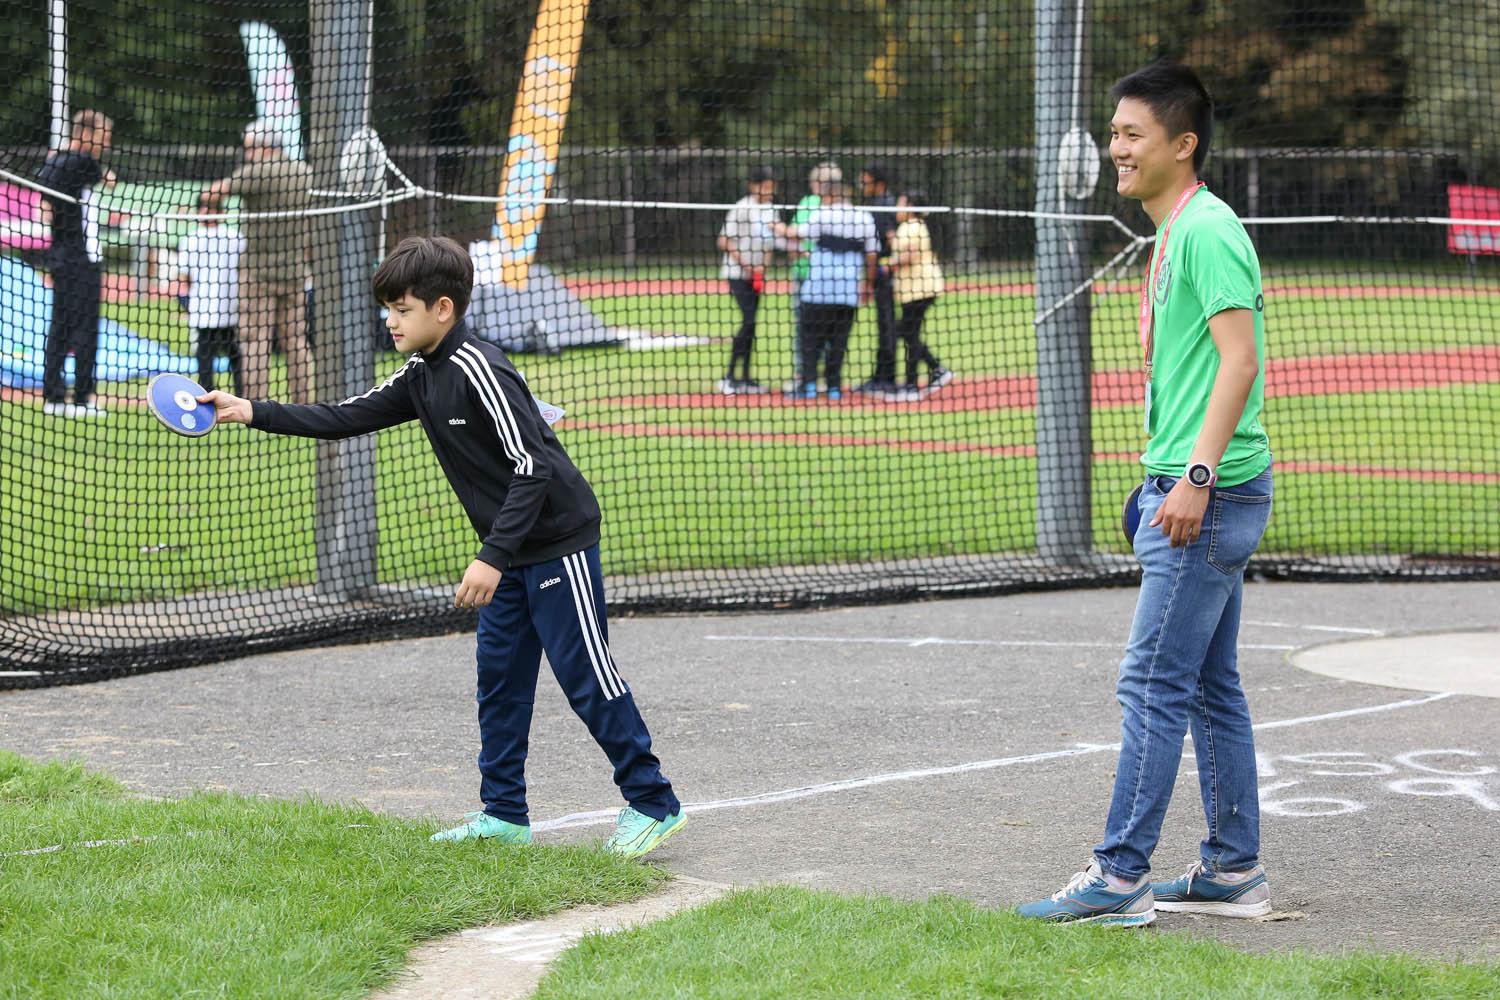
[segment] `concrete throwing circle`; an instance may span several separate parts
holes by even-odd
[[[1292,665],[1320,675],[1369,684],[1413,690],[1456,693],[1500,699],[1500,630],[1437,633],[1350,640],[1312,647],[1291,654]]]

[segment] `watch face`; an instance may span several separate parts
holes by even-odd
[[[1207,486],[1211,483],[1212,475],[1211,470],[1205,465],[1198,464],[1190,467],[1187,474],[1190,484],[1196,487],[1202,487]]]

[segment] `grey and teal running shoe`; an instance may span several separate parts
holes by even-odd
[[[1152,884],[1157,907],[1166,912],[1186,912],[1240,918],[1263,916],[1271,912],[1268,883],[1263,867],[1257,866],[1242,880],[1230,882],[1207,872],[1200,860],[1178,879]]]
[[[1131,888],[1117,891],[1109,886],[1097,861],[1093,861],[1061,890],[1047,898],[1018,907],[1016,912],[1024,917],[1068,924],[1092,923],[1107,926],[1138,927],[1151,923],[1155,918],[1151,884],[1144,877]]]

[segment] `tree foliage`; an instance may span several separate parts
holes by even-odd
[[[1004,0],[592,0],[569,130],[571,143],[614,146],[835,147],[870,144],[936,147],[1022,147],[1032,140],[1033,4]],[[1160,55],[1198,65],[1219,98],[1223,139],[1238,145],[1420,147],[1459,150],[1477,167],[1499,163],[1493,101],[1500,79],[1500,15],[1485,0],[1152,0],[1089,0],[1088,17],[1093,84],[1088,102],[1096,132],[1107,111],[1103,94],[1112,78]],[[304,102],[308,91],[307,3],[289,0],[72,0],[69,5],[74,106],[99,106],[117,117],[121,140],[134,143],[232,143],[253,107],[237,26],[242,19],[265,19],[283,32],[299,70]],[[375,0],[374,119],[389,144],[458,134],[475,143],[503,141],[536,1],[478,4],[463,0]],[[48,112],[46,4],[28,4],[0,38],[11,94],[0,120],[0,142],[12,147],[46,141]]]

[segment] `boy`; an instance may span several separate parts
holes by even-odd
[[[1144,572],[1131,638],[1118,675],[1117,696],[1123,710],[1121,749],[1104,839],[1094,850],[1094,860],[1058,893],[1018,909],[1025,916],[1056,921],[1138,926],[1153,921],[1156,908],[1237,917],[1259,916],[1270,911],[1269,890],[1260,858],[1257,776],[1250,713],[1235,662],[1245,566],[1262,537],[1272,505],[1271,449],[1259,419],[1263,404],[1264,334],[1260,266],[1247,234],[1232,210],[1199,182],[1211,137],[1213,102],[1195,74],[1180,66],[1158,62],[1115,83],[1110,149],[1120,195],[1140,201],[1158,229],[1139,314],[1146,386],[1146,474],[1134,547]],[[1197,862],[1179,879],[1152,884],[1147,874],[1176,778],[1189,724],[1208,830]]]
[[[199,193],[197,207],[206,217],[202,224],[183,236],[178,243],[178,270],[184,284],[189,326],[192,331],[200,386],[215,389],[213,360],[222,355],[228,355],[235,394],[244,395],[244,376],[238,340],[238,282],[239,262],[245,248],[245,238],[213,217],[219,210],[219,201],[208,189]]]
[[[901,314],[897,324],[897,334],[905,345],[905,385],[898,387],[887,397],[893,401],[917,401],[924,394],[918,384],[918,364],[925,364],[928,369],[927,395],[952,382],[953,373],[944,367],[922,340],[921,330],[925,314],[944,289],[942,272],[931,242],[929,231],[922,213],[904,211],[896,213],[897,228],[890,241],[891,258],[889,263],[895,299],[901,306]],[[914,190],[902,194],[896,202],[899,208],[927,205],[929,201],[924,191]]]
[[[683,827],[687,818],[651,750],[650,735],[610,654],[598,550],[600,512],[591,489],[541,418],[526,384],[500,349],[472,335],[462,322],[473,284],[472,261],[458,244],[447,238],[407,237],[377,270],[373,280],[374,296],[390,310],[386,324],[397,350],[412,353],[406,364],[370,391],[335,404],[286,405],[213,391],[198,398],[215,406],[217,418],[276,433],[325,438],[346,438],[418,418],[482,542],[455,593],[455,607],[481,609],[477,637],[480,796],[485,808],[431,839],[452,842],[491,839],[507,844],[531,843],[523,771],[540,657],[544,651],[571,704],[614,765],[614,777],[627,802],[605,849],[630,858],[646,854]]]

